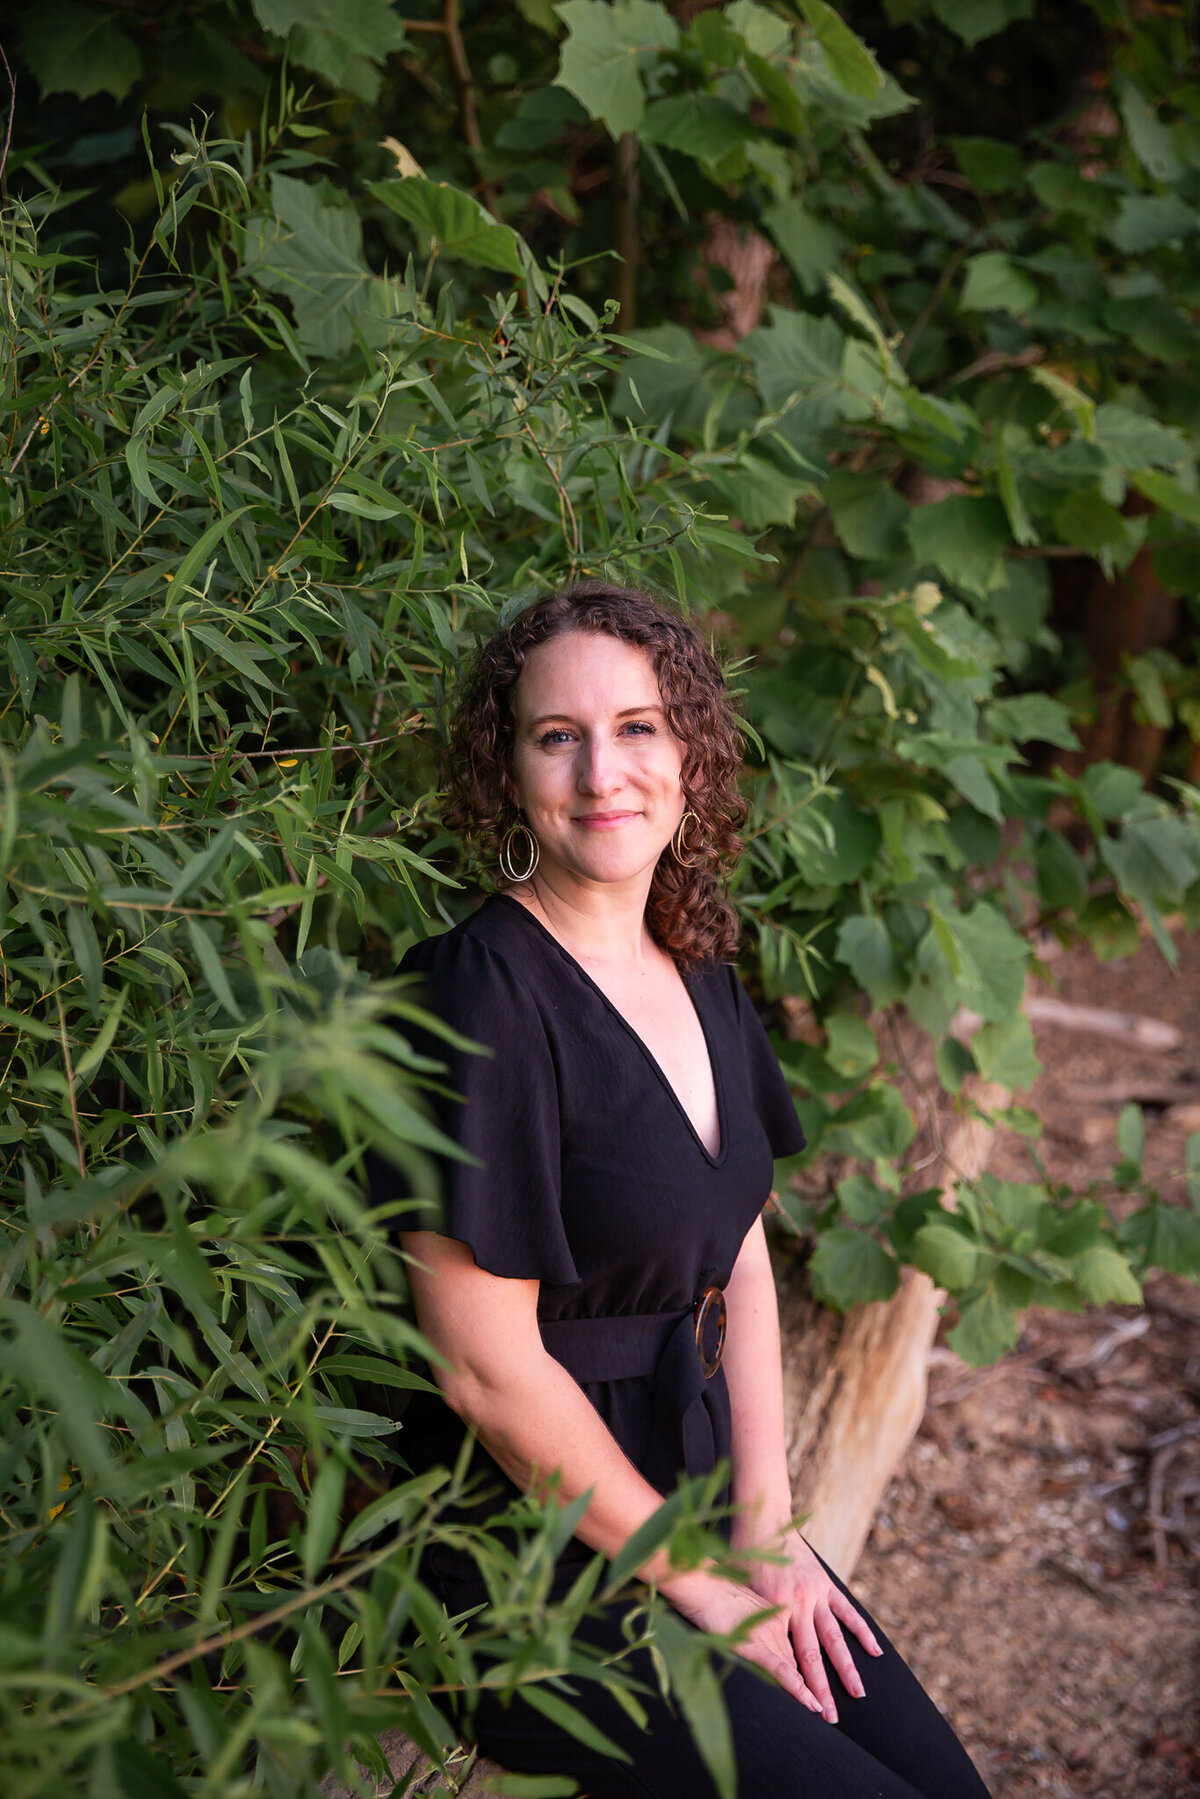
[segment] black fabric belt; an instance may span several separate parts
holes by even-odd
[[[652,1376],[650,1440],[642,1472],[661,1491],[670,1491],[681,1471],[693,1476],[708,1474],[729,1449],[729,1410],[726,1383],[710,1379],[719,1364],[724,1328],[723,1296],[714,1288],[692,1307],[682,1312],[595,1317],[539,1321],[544,1347],[581,1384]]]

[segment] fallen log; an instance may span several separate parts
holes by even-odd
[[[1028,997],[1024,1006],[1025,1015],[1031,1023],[1128,1042],[1138,1049],[1156,1053],[1173,1053],[1183,1046],[1183,1033],[1178,1027],[1166,1021],[1125,1011],[1070,1002],[1053,996],[1035,994]]]
[[[784,1345],[785,1421],[794,1503],[807,1520],[803,1534],[843,1579],[849,1578],[861,1552],[885,1488],[919,1426],[925,1410],[930,1356],[945,1295],[921,1272],[907,1267],[892,1300],[859,1306],[841,1318],[816,1303],[808,1292],[802,1270],[780,1257],[777,1270]],[[977,1179],[986,1167],[993,1133],[984,1119],[971,1114],[954,1123],[944,1145],[942,1203],[952,1210],[957,1181]],[[1005,1089],[984,1083],[972,1095],[985,1114],[1002,1109],[1009,1100]]]

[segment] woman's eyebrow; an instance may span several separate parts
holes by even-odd
[[[634,716],[645,716],[649,714],[663,715],[663,706],[656,702],[644,705],[625,708],[614,715],[618,719]],[[529,721],[528,728],[533,729],[552,721],[570,720],[573,715],[563,712],[558,712],[539,716]]]

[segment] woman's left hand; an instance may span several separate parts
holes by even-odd
[[[826,1672],[822,1650],[850,1695],[861,1699],[865,1692],[842,1631],[845,1626],[871,1655],[882,1655],[882,1650],[865,1619],[835,1583],[798,1531],[789,1530],[779,1547],[787,1561],[781,1563],[754,1561],[749,1586],[766,1601],[783,1608],[800,1675],[828,1722],[837,1723],[837,1710]]]

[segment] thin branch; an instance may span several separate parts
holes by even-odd
[[[459,0],[444,0],[443,30],[458,92],[460,119],[463,139],[474,154],[483,150],[476,109],[474,82],[459,24]],[[499,220],[500,214],[494,190],[486,178],[480,178],[480,192],[489,211]]]
[[[15,115],[16,95],[16,81],[2,44],[0,44],[0,57],[9,82],[10,96],[7,122],[3,148],[0,152],[0,182],[3,182],[11,140]]]

